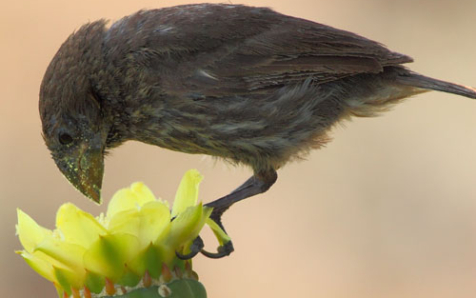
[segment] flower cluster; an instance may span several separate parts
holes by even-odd
[[[175,253],[187,254],[193,241],[199,234],[206,223],[210,226],[222,246],[231,239],[209,218],[213,210],[197,202],[198,186],[203,177],[195,170],[189,170],[181,180],[171,212],[167,202],[155,198],[151,191],[142,183],[135,183],[129,188],[119,190],[110,201],[106,214],[95,217],[70,203],[63,204],[57,212],[56,229],[52,231],[39,225],[27,214],[18,209],[18,219],[17,232],[24,250],[18,252],[30,266],[42,276],[54,283],[61,297],[98,297],[125,293],[136,288],[162,284],[174,278],[196,278],[196,274],[191,269],[191,260],[180,260]]]

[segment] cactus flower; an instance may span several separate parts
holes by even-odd
[[[212,209],[197,202],[199,184],[203,177],[195,170],[190,170],[184,176],[177,191],[172,210],[170,210],[167,202],[156,198],[143,183],[136,183],[115,193],[108,206],[106,214],[95,217],[70,203],[63,204],[56,213],[56,230],[49,230],[39,225],[29,215],[18,209],[17,233],[24,249],[18,252],[35,271],[54,284],[60,297],[106,297],[122,295],[145,288],[157,287],[160,297],[171,297],[170,283],[180,280],[196,281],[198,277],[192,269],[192,260],[181,260],[175,253],[184,254],[188,253],[193,240],[198,236],[204,225],[208,223],[221,245],[231,240],[223,230],[210,219]],[[176,296],[179,297],[204,297],[200,296]]]

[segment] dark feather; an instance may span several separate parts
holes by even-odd
[[[282,15],[266,8],[253,8],[242,6],[215,5],[203,4],[204,5],[181,6],[157,10],[143,11],[116,22],[107,33],[105,46],[111,50],[118,48],[116,42],[121,41],[121,50],[128,52],[129,63],[147,68],[149,76],[156,76],[165,92],[173,94],[190,93],[201,94],[205,96],[221,96],[229,94],[246,94],[254,90],[301,82],[310,77],[318,84],[336,80],[361,73],[382,73],[383,67],[402,64],[413,61],[410,57],[390,51],[380,44],[352,33],[309,21]],[[210,74],[208,78],[202,74]],[[125,48],[124,37],[127,41]],[[206,10],[206,14],[200,12]]]

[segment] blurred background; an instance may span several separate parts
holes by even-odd
[[[280,171],[277,184],[267,193],[235,205],[224,217],[227,229],[234,241],[236,250],[230,257],[219,260],[196,257],[195,266],[211,297],[387,297],[476,297],[476,101],[447,94],[431,92],[410,99],[382,117],[353,120],[333,130],[334,141],[325,148],[311,153],[306,161],[290,164]],[[156,8],[188,3],[184,1],[20,0],[2,3],[0,34],[1,73],[0,144],[0,284],[3,297],[56,297],[53,286],[35,274],[14,251],[22,247],[15,236],[16,208],[21,208],[46,227],[53,228],[56,209],[65,201],[71,201],[85,210],[98,214],[105,209],[85,199],[67,183],[55,166],[42,140],[37,106],[39,86],[48,63],[67,36],[86,22],[102,18],[115,20],[143,8]],[[333,0],[250,0],[239,3],[258,6],[269,6],[282,13],[305,18],[355,32],[385,44],[392,49],[412,56],[416,61],[411,67],[418,72],[467,85],[476,86],[476,0]],[[135,181],[144,181],[159,197],[171,199],[184,171],[197,167],[204,175],[200,197],[207,202],[226,194],[251,175],[250,169],[233,167],[207,157],[186,155],[132,142],[115,150],[107,159],[103,195],[107,202],[114,191]],[[216,244],[208,242],[210,250]]]

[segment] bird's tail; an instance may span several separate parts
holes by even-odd
[[[459,95],[471,98],[476,99],[476,89],[471,87],[464,86],[427,77],[411,71],[408,71],[404,73],[400,73],[397,77],[397,82],[401,84],[415,87],[425,89],[440,91]]]

